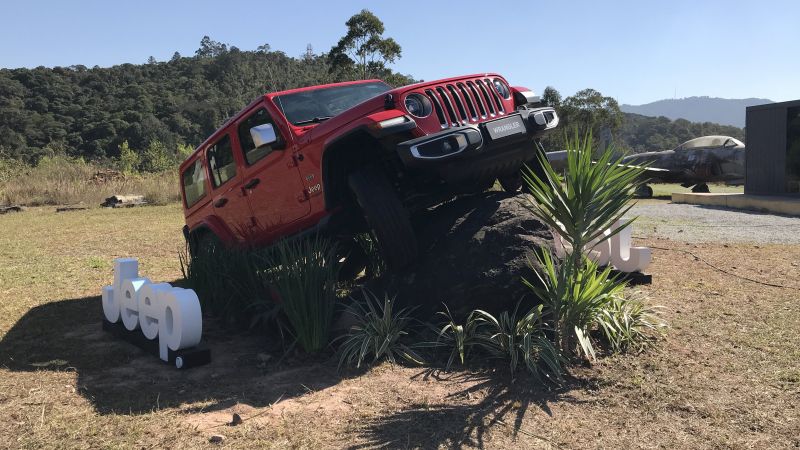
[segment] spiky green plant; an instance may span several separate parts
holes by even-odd
[[[447,308],[441,314],[447,319],[437,331],[439,338],[428,346],[444,347],[450,350],[446,371],[450,368],[457,357],[463,365],[474,352],[491,358],[507,361],[512,373],[516,372],[521,361],[529,372],[538,378],[556,381],[561,379],[562,360],[557,350],[547,338],[546,328],[542,315],[542,304],[519,316],[519,303],[513,312],[503,311],[497,317],[483,310],[474,310],[468,315],[464,324],[459,324]]]
[[[557,350],[548,339],[545,333],[546,328],[542,319],[542,305],[536,306],[521,317],[518,317],[519,303],[513,312],[503,311],[496,317],[484,310],[476,310],[470,315],[470,319],[478,322],[475,342],[493,357],[508,360],[511,372],[515,372],[521,360],[529,372],[538,378],[543,377],[552,380],[560,380],[562,371],[562,359]]]
[[[545,178],[541,178],[529,167],[523,168],[523,180],[527,185],[533,201],[528,201],[528,209],[539,219],[557,233],[574,249],[580,249],[599,238],[606,230],[610,230],[612,236],[631,223],[634,219],[628,220],[620,226],[612,229],[613,225],[627,213],[633,205],[632,201],[636,189],[644,182],[644,167],[621,164],[621,160],[615,157],[613,148],[609,147],[600,153],[600,158],[594,162],[592,158],[593,141],[591,133],[581,140],[576,131],[575,136],[567,141],[567,161],[565,174],[563,178],[554,170],[544,154],[538,154]],[[573,251],[570,255],[575,267],[581,265],[581,251]]]
[[[567,258],[559,264],[545,248],[538,255],[542,273],[535,272],[542,286],[537,286],[524,279],[524,283],[542,300],[548,314],[553,319],[554,343],[564,352],[570,352],[577,347],[588,359],[595,359],[596,352],[589,337],[590,332],[599,314],[607,305],[621,295],[625,287],[625,282],[619,281],[612,276],[610,267],[600,270],[595,262],[585,258],[582,264],[576,267],[571,259]]]
[[[265,266],[270,267],[269,276],[280,299],[282,309],[287,318],[298,344],[307,352],[317,352],[328,346],[331,325],[337,302],[336,291],[339,267],[335,260],[336,248],[329,241],[318,236],[308,238],[280,241],[274,245],[263,255]]]
[[[476,319],[476,313],[474,310],[466,319],[465,324],[458,324],[447,306],[445,304],[445,311],[441,311],[437,314],[444,316],[445,321],[441,328],[436,328],[437,337],[437,341],[430,346],[447,348],[451,350],[444,370],[449,370],[457,358],[463,366],[474,347],[480,344],[479,327],[482,322]]]
[[[276,309],[270,291],[271,281],[267,275],[267,266],[260,263],[262,251],[227,248],[218,245],[201,248],[196,255],[190,255],[188,248],[178,254],[183,275],[190,287],[195,290],[204,310],[230,323],[243,324],[249,320],[251,326],[257,325],[251,318],[275,317]]]
[[[654,339],[658,332],[664,329],[666,325],[657,314],[658,307],[650,307],[644,300],[637,296],[628,297],[614,296],[598,313],[595,320],[612,352],[640,352],[653,345]]]
[[[371,356],[372,363],[384,358],[394,364],[398,358],[417,364],[423,364],[422,358],[408,345],[403,342],[403,338],[407,336],[414,319],[410,316],[413,309],[405,308],[398,310],[394,310],[394,299],[386,295],[383,301],[367,290],[363,288],[361,301],[354,299],[345,312],[355,323],[344,337],[344,341],[340,347],[340,355],[339,368],[343,365],[359,367]]]
[[[589,359],[596,358],[589,332],[599,311],[623,291],[625,284],[611,276],[610,268],[600,271],[597,265],[583,255],[590,243],[609,238],[629,225],[635,219],[629,219],[619,226],[613,227],[633,206],[632,200],[636,189],[644,182],[644,167],[621,164],[612,147],[601,150],[599,160],[593,161],[593,144],[591,133],[581,140],[576,131],[574,138],[567,140],[567,165],[563,178],[556,173],[545,156],[539,154],[543,179],[529,168],[523,169],[523,178],[530,191],[528,209],[539,219],[545,223],[569,245],[565,260],[557,265],[547,249],[543,249],[538,256],[544,274],[536,273],[544,287],[536,287],[525,281],[544,302],[554,333],[554,343],[562,353],[571,353],[576,347]],[[611,234],[603,237],[607,229]]]

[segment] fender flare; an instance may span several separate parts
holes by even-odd
[[[186,225],[184,228],[184,235],[187,239],[187,243],[196,236],[202,233],[208,232],[212,233],[226,245],[230,246],[236,243],[236,239],[234,235],[225,223],[217,216],[213,215],[205,218],[198,224],[190,229]]]

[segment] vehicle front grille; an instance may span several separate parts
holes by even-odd
[[[506,114],[506,109],[501,98],[492,81],[488,78],[470,80],[463,82],[449,83],[426,89],[423,93],[432,101],[434,112],[442,128],[446,128],[473,123],[478,123],[502,115]]]

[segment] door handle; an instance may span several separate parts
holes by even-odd
[[[260,178],[253,178],[247,183],[243,186],[243,189],[248,190],[255,188],[260,182]]]
[[[226,205],[228,201],[226,198],[220,198],[214,202],[213,205],[216,208],[220,208]]]

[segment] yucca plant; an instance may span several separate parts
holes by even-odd
[[[644,183],[644,167],[622,164],[620,159],[615,157],[613,146],[602,150],[597,161],[592,160],[593,139],[590,133],[581,140],[576,131],[575,136],[567,141],[567,161],[566,170],[563,178],[554,170],[544,154],[538,154],[544,178],[540,178],[530,167],[524,168],[522,174],[533,200],[528,203],[528,209],[540,220],[547,225],[574,249],[579,250],[602,236],[605,231],[610,229],[612,236],[631,223],[635,219],[630,219],[617,228],[611,229],[617,220],[621,219],[633,205],[631,201],[637,188]],[[581,265],[581,251],[573,251],[570,256],[576,268]]]
[[[650,307],[640,298],[636,296],[631,297],[615,296],[598,313],[595,320],[599,329],[602,333],[612,352],[643,351],[652,345],[656,334],[665,328],[666,324],[661,320],[657,313],[658,307]]]
[[[571,259],[567,258],[560,265],[546,249],[542,249],[538,257],[542,273],[535,272],[542,286],[535,286],[527,280],[523,281],[542,301],[553,321],[554,343],[564,352],[570,352],[577,347],[588,359],[595,359],[596,353],[591,341],[589,334],[600,312],[611,302],[622,295],[626,283],[612,277],[610,266],[600,270],[596,263],[584,257],[583,264],[576,267]]]
[[[265,312],[272,316],[275,308],[270,293],[270,280],[265,276],[266,266],[260,263],[259,250],[231,249],[217,245],[203,248],[194,255],[190,255],[188,248],[179,254],[179,260],[184,278],[190,287],[195,290],[204,310],[230,323],[243,324],[247,318],[255,315],[262,316]]]
[[[429,344],[430,346],[447,348],[451,350],[444,370],[449,370],[457,359],[463,366],[470,354],[472,349],[481,343],[481,337],[478,332],[482,322],[476,319],[476,311],[471,312],[466,319],[465,324],[458,324],[447,306],[445,304],[445,311],[441,311],[437,314],[444,316],[445,321],[441,328],[437,328],[431,325],[435,330],[437,334],[437,341]]]
[[[399,358],[417,364],[423,364],[422,358],[408,345],[402,341],[407,336],[414,321],[411,315],[413,309],[405,308],[395,311],[394,304],[394,299],[385,294],[383,301],[367,290],[363,288],[361,300],[354,300],[344,311],[356,322],[343,337],[344,341],[340,347],[340,355],[339,368],[343,365],[354,366],[358,368],[371,357],[372,363],[384,358],[394,364]]]
[[[546,378],[550,380],[560,380],[562,359],[547,337],[545,325],[542,319],[542,305],[536,306],[520,317],[518,304],[513,312],[503,311],[497,317],[483,310],[474,310],[468,315],[464,324],[458,324],[448,309],[440,313],[447,319],[438,331],[439,338],[432,346],[449,348],[450,352],[446,367],[448,371],[457,357],[463,365],[474,352],[496,359],[508,361],[512,373],[516,372],[521,361],[529,372],[538,378]]]
[[[574,138],[567,140],[567,165],[563,178],[556,173],[544,155],[539,155],[543,178],[529,168],[523,169],[523,178],[531,195],[528,208],[536,217],[546,224],[570,246],[563,262],[557,264],[546,248],[537,255],[544,274],[537,273],[543,287],[536,287],[525,281],[544,302],[554,335],[554,342],[562,354],[572,352],[576,347],[589,359],[596,358],[589,332],[600,310],[624,289],[625,284],[611,276],[610,268],[600,271],[597,265],[583,255],[590,243],[609,238],[629,225],[634,219],[629,219],[614,229],[614,224],[630,210],[635,191],[643,182],[644,167],[621,164],[611,147],[601,150],[599,160],[593,161],[593,144],[591,133],[581,140],[576,131]],[[603,236],[607,229],[611,235]]]
[[[335,260],[335,246],[325,239],[316,236],[310,238],[280,241],[274,245],[262,256],[263,265],[270,268],[265,276],[271,281],[278,296],[284,313],[298,344],[307,352],[317,352],[328,346],[332,320],[337,304],[336,290],[339,266]]]
[[[494,357],[508,360],[511,372],[515,372],[521,360],[529,372],[538,378],[544,377],[553,380],[561,380],[561,365],[562,359],[557,350],[548,339],[545,333],[546,328],[542,318],[542,305],[535,306],[522,317],[518,317],[519,303],[513,312],[502,311],[497,318],[484,310],[475,310],[471,315],[471,319],[479,322],[476,343]]]

